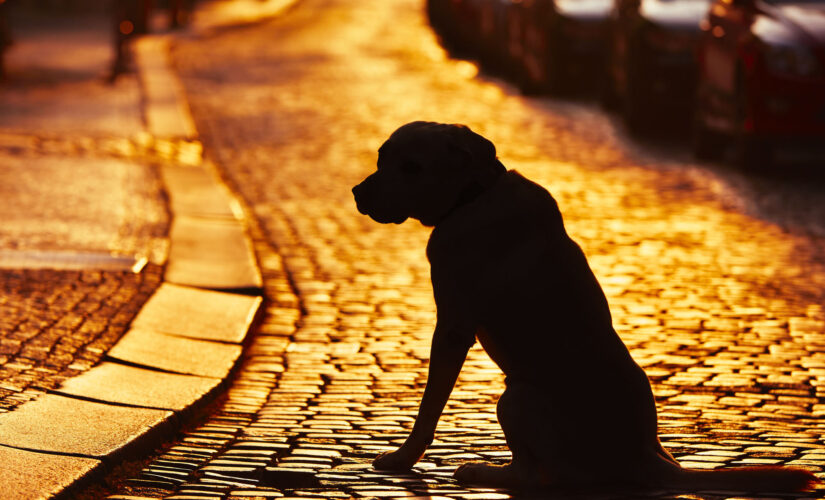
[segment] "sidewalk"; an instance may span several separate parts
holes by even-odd
[[[63,379],[79,374],[96,363],[124,332],[141,305],[159,285],[168,244],[169,217],[162,196],[162,185],[147,160],[152,155],[137,142],[144,139],[137,78],[130,74],[110,87],[104,81],[110,58],[108,18],[92,14],[55,20],[25,11],[14,13],[15,44],[7,55],[8,79],[0,88],[0,196],[5,201],[0,206],[0,306],[4,320],[0,329],[0,409],[9,410],[57,386]]]
[[[6,202],[0,207],[0,450],[0,498],[42,498],[68,494],[114,465],[171,435],[193,412],[220,393],[238,358],[261,304],[261,281],[237,205],[201,155],[201,149],[185,107],[175,94],[178,84],[168,67],[164,37],[147,37],[134,46],[140,73],[122,75],[113,86],[105,82],[111,61],[110,18],[96,13],[54,16],[20,10],[13,19],[15,44],[6,57],[8,79],[0,88],[0,194]]]

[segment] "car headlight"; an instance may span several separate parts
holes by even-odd
[[[770,44],[766,46],[764,53],[764,60],[766,68],[771,72],[778,75],[800,76],[807,77],[819,75],[822,69],[814,54],[806,48],[801,46],[782,44]]]

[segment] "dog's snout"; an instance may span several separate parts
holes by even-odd
[[[398,197],[386,191],[386,187],[374,173],[352,189],[358,211],[362,214],[369,216],[379,223],[400,223],[407,219],[409,215],[405,209],[403,203],[399,203]]]
[[[352,188],[352,193],[356,200],[357,201],[361,195],[362,191],[363,193],[363,188],[362,184],[358,184]]]
[[[367,181],[365,180],[352,188],[352,192],[355,200],[358,211],[364,215],[368,215],[368,210],[367,205],[369,205],[368,187],[365,185]]]
[[[353,187],[352,191],[357,203],[369,203],[372,198],[374,198],[377,190],[377,181],[376,174],[374,173],[367,177],[360,183]]]

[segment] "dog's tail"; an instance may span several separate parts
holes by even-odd
[[[800,468],[769,466],[759,466],[712,470],[698,470],[682,469],[672,470],[666,479],[667,485],[683,490],[695,491],[702,490],[719,490],[762,493],[771,492],[799,492],[812,490],[820,481],[812,472]]]

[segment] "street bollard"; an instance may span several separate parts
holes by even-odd
[[[115,0],[113,9],[114,29],[114,45],[115,55],[110,78],[110,82],[114,82],[120,74],[130,71],[131,62],[130,41],[138,34],[144,34],[148,32],[148,22],[152,5],[151,0]]]

